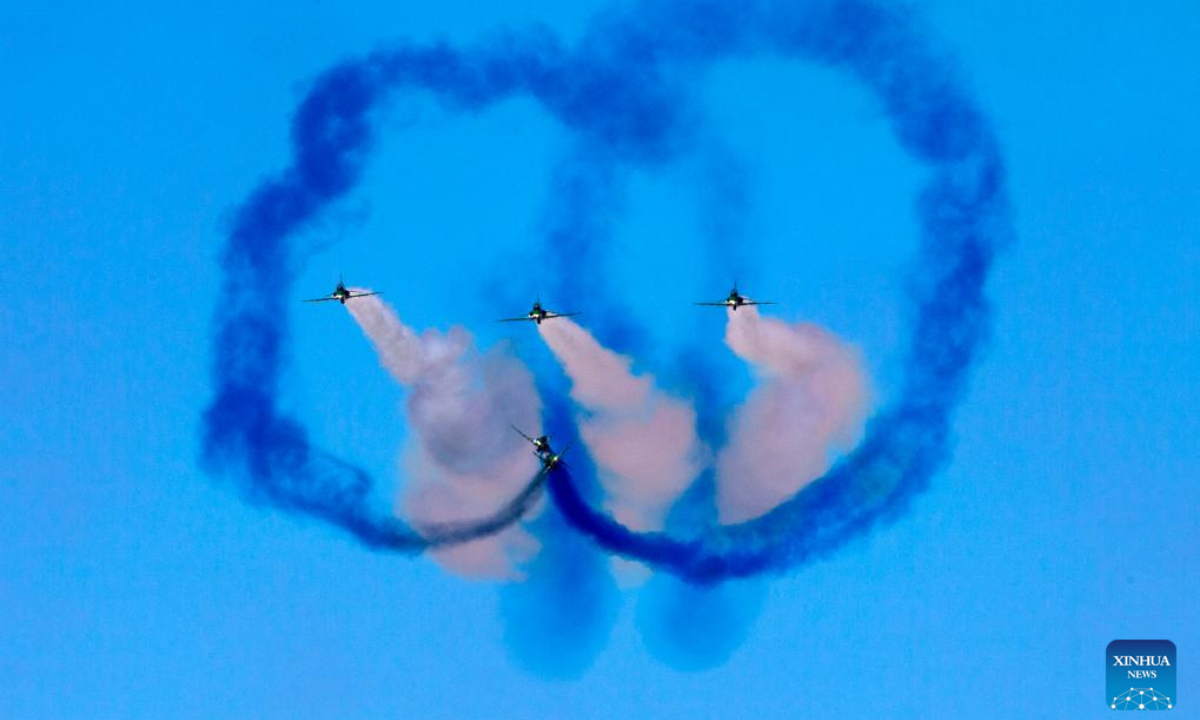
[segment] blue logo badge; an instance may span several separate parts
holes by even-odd
[[[1169,640],[1115,640],[1108,645],[1106,658],[1107,704],[1114,710],[1170,710],[1176,706],[1176,646]]]

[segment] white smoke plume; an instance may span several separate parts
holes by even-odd
[[[745,306],[738,311],[727,311],[726,342],[736,355],[754,365],[760,383],[728,421],[728,443],[717,458],[717,499],[720,522],[733,523],[761,516],[829,468],[832,450],[850,447],[860,433],[871,394],[859,353],[827,330],[810,323],[792,323],[760,316],[755,307]]]
[[[580,434],[596,464],[600,481],[607,493],[607,507],[624,525],[643,530],[662,528],[667,511],[703,467],[708,452],[697,437],[695,410],[687,403],[667,395],[655,387],[653,376],[632,374],[631,359],[602,347],[591,334],[566,317],[539,325],[540,333],[572,381],[571,397],[588,412],[579,420]]]
[[[431,330],[418,333],[403,323],[392,306],[375,296],[356,298],[345,305],[375,348],[382,366],[408,390],[406,413],[415,437],[402,453],[401,464],[407,481],[398,504],[403,515],[409,518],[416,529],[488,516],[523,490],[540,467],[530,448],[511,431],[510,423],[540,433],[541,403],[530,371],[502,347],[480,355],[469,332],[457,326],[444,333]],[[474,578],[519,578],[518,566],[538,550],[538,542],[517,524],[497,534],[454,547],[431,551],[434,558],[452,571]]]

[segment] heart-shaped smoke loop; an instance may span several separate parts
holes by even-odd
[[[405,44],[339,65],[317,79],[293,118],[291,165],[262,183],[239,207],[223,258],[223,291],[216,311],[213,366],[216,394],[205,414],[204,459],[209,468],[242,477],[253,496],[332,522],[373,547],[418,551],[429,547],[431,538],[368,506],[370,479],[359,467],[312,446],[300,422],[282,413],[277,402],[295,259],[289,242],[356,186],[373,144],[373,112],[394,92],[414,90],[430,93],[453,111],[474,112],[516,95],[532,96],[576,136],[569,159],[555,176],[558,216],[544,239],[556,248],[544,257],[561,263],[559,300],[601,302],[596,257],[604,251],[605,203],[624,165],[662,166],[698,142],[688,89],[716,61],[765,55],[805,60],[841,70],[875,94],[901,147],[930,174],[915,204],[921,224],[920,281],[913,283],[914,328],[904,357],[904,382],[894,402],[869,421],[862,443],[827,472],[766,514],[737,525],[714,525],[684,539],[662,532],[637,532],[586,502],[569,472],[555,469],[549,483],[554,502],[570,524],[608,550],[701,583],[792,567],[840,545],[900,511],[947,461],[951,412],[963,397],[970,369],[991,325],[984,287],[995,253],[1011,235],[1000,152],[988,123],[963,86],[954,64],[930,42],[922,25],[904,7],[867,0],[816,0],[812,2],[698,2],[648,2],[599,18],[575,48],[564,47],[548,32],[510,33],[472,48]],[[578,434],[564,397],[549,396],[551,431],[564,439]],[[506,510],[515,521],[531,493],[525,492]],[[491,517],[480,526],[491,532],[506,524]],[[473,537],[459,526],[452,540]],[[582,457],[575,472],[594,470]],[[569,270],[587,266],[591,280]]]

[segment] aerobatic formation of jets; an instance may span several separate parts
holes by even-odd
[[[562,458],[569,446],[561,451],[556,452],[552,449],[548,436],[544,435],[532,437],[513,425],[513,429],[533,446],[533,453],[542,464],[543,470],[547,472],[559,466],[567,466]],[[515,322],[532,321],[539,325],[546,320],[579,315],[579,312],[559,313],[547,310],[541,305],[540,298],[537,298],[530,311],[522,317],[508,318],[502,319],[497,322]],[[736,283],[726,298],[719,302],[698,302],[694,305],[725,307],[733,311],[743,306],[762,305],[773,305],[777,303],[765,301],[757,301],[740,294]],[[320,302],[336,300],[344,305],[347,300],[382,294],[378,292],[354,292],[347,289],[340,277],[337,286],[330,295],[319,298],[304,300],[304,302]]]

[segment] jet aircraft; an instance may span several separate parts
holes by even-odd
[[[566,463],[561,459],[570,446],[569,445],[560,452],[546,455],[541,458],[544,470],[548,471],[552,470],[560,465],[566,467]]]
[[[740,294],[735,283],[727,298],[719,302],[698,302],[693,304],[701,306],[717,306],[726,307],[735,311],[741,306],[760,305],[773,305],[778,303],[762,301],[755,301]]]
[[[562,457],[570,446],[569,445],[560,452],[554,452],[550,444],[548,437],[544,435],[536,437],[531,437],[516,427],[511,427],[534,446],[534,455],[541,461],[544,470],[550,470],[559,465],[567,465],[562,459]]]
[[[545,309],[540,305],[540,298],[535,301],[531,310],[524,317],[508,318],[500,320],[498,322],[509,322],[532,321],[540,325],[544,320],[562,317],[569,317],[581,314],[577,312],[567,313],[556,313]]]
[[[552,455],[553,451],[549,443],[547,435],[542,435],[535,438],[526,434],[513,424],[512,428],[533,445],[535,455],[541,458],[547,455]]]
[[[346,288],[341,277],[339,277],[339,281],[334,291],[329,295],[324,297],[304,300],[304,302],[320,302],[336,300],[344,305],[348,299],[383,294],[379,292],[352,292]]]

